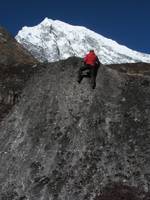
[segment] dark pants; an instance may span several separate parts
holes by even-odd
[[[91,78],[90,83],[91,81],[91,87],[94,89],[96,86],[96,78],[98,67],[99,66],[95,66],[87,65],[85,64],[84,66],[80,67],[78,74],[78,82],[80,83],[81,82],[83,77],[90,77]],[[83,72],[84,71],[87,70],[87,74],[83,75],[82,71]]]

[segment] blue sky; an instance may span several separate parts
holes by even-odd
[[[85,26],[90,29],[105,36],[114,40],[121,44],[125,45],[132,49],[150,54],[150,1],[148,0],[73,0],[75,1],[67,0],[1,0],[0,7],[0,25],[5,27],[6,29],[14,35],[24,26],[33,26],[39,23],[46,17],[53,19],[57,19],[74,25],[80,25]]]

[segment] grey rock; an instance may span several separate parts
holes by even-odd
[[[15,103],[7,115],[2,120],[0,128],[0,199],[7,200],[5,199],[17,200],[21,199],[36,200],[91,200],[97,198],[102,194],[120,191],[120,195],[125,194],[124,199],[129,199],[126,194],[136,195],[140,199],[148,199],[150,187],[150,133],[150,110],[149,108],[150,90],[149,86],[150,80],[148,73],[150,65],[142,63],[136,64],[132,64],[132,73],[130,64],[101,66],[98,72],[96,90],[91,89],[88,77],[84,79],[79,85],[77,82],[77,72],[81,64],[81,59],[72,57],[66,60],[44,65],[38,70],[34,72],[26,82],[20,93],[19,101]],[[107,199],[115,199],[115,193],[113,197],[106,195]],[[118,187],[112,186],[117,184]]]

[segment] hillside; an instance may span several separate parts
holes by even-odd
[[[8,114],[9,111],[18,100],[23,88],[24,88],[26,82],[33,73],[39,69],[40,68],[36,65],[39,63],[23,46],[19,44],[7,30],[1,27],[0,28],[0,47],[1,51],[0,56],[0,121],[4,116]]]

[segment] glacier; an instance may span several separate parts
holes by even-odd
[[[90,49],[94,49],[100,60],[102,64],[128,63],[145,62],[150,63],[150,55],[133,50],[123,45],[118,44],[117,42],[107,38],[97,33],[82,26],[74,26],[58,20],[54,20],[45,18],[41,23],[35,26],[31,27],[24,26],[18,33],[15,38],[20,43],[27,49],[28,49],[35,58],[42,62],[52,62],[65,59],[74,56],[79,57],[83,57]]]

